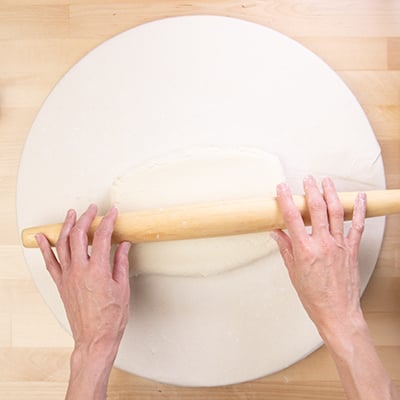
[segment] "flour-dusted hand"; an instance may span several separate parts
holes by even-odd
[[[311,219],[312,229],[310,234],[306,229],[300,214],[294,203],[291,192],[285,183],[277,186],[277,198],[287,229],[287,233],[281,230],[274,231],[273,236],[277,242],[291,280],[306,311],[317,327],[335,362],[348,399],[355,400],[399,400],[398,394],[379,358],[370,336],[360,305],[360,281],[358,265],[359,247],[363,231],[366,208],[366,195],[360,192],[356,197],[351,227],[348,234],[344,234],[344,212],[332,180],[327,178],[322,181],[323,193],[319,191],[316,181],[313,177],[307,177],[304,181],[305,196]]]
[[[57,287],[64,305],[75,343],[75,347],[71,359],[71,375],[67,398],[74,399],[105,399],[108,379],[128,319],[130,294],[128,253],[131,244],[126,242],[120,244],[115,253],[113,269],[110,264],[111,239],[118,212],[115,207],[111,208],[94,233],[93,243],[90,256],[88,246],[88,231],[97,213],[97,207],[92,204],[77,221],[74,209],[68,212],[56,246],[57,258],[45,236],[41,234],[36,237],[47,267]]]
[[[333,183],[329,178],[322,181],[323,193],[319,191],[316,181],[311,177],[307,177],[304,181],[305,195],[311,218],[312,228],[312,233],[308,234],[300,214],[294,204],[290,190],[286,184],[279,185],[277,189],[278,202],[289,234],[277,230],[276,236],[279,247],[293,284],[306,310],[319,329],[323,331],[332,327],[339,329],[340,325],[361,317],[360,299],[360,283],[358,265],[358,251],[363,230],[366,207],[366,198],[365,193],[358,194],[355,203],[352,225],[347,235],[344,234],[344,212]]]

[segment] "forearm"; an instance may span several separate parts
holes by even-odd
[[[106,348],[104,352],[102,349],[90,350],[79,348],[75,348],[71,357],[71,361],[70,380],[66,396],[66,400],[102,400],[107,398],[107,387],[110,374],[116,354],[116,350],[111,351]]]
[[[356,318],[351,324],[351,326],[341,327],[338,329],[328,329],[323,331],[322,335],[329,351],[335,363],[345,391],[347,398],[351,400],[400,400],[399,395],[393,383],[387,373],[380,359],[374,346],[366,323],[363,318]]]

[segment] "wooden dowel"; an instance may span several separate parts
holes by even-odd
[[[117,220],[113,236],[113,242],[129,241],[133,243],[211,237],[268,231],[279,228],[285,228],[283,220],[276,198],[260,198],[199,204],[171,208],[147,210],[120,214]],[[382,190],[378,191],[367,191],[367,217],[372,217],[400,213],[400,190]],[[56,243],[63,223],[54,224],[27,228],[22,231],[22,242],[25,247],[38,247],[34,236],[38,233],[44,233],[52,245]],[[342,192],[338,194],[345,212],[345,219],[349,220],[352,216],[354,201],[358,192]],[[310,223],[306,202],[304,196],[293,196],[295,203],[307,225]],[[91,242],[95,230],[103,217],[96,217],[89,231],[89,242]]]

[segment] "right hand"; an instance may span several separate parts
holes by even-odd
[[[333,183],[329,178],[322,180],[323,194],[320,193],[314,178],[308,176],[304,181],[305,196],[311,217],[312,233],[308,235],[299,211],[294,204],[291,192],[286,184],[280,184],[277,188],[277,198],[287,228],[288,234],[280,230],[274,231],[273,236],[277,242],[282,256],[289,273],[290,278],[307,313],[314,322],[322,335],[328,331],[343,332],[350,323],[363,319],[360,304],[360,280],[358,266],[358,251],[363,230],[366,207],[366,195],[360,192],[356,198],[352,223],[349,233],[345,236],[344,231],[344,212]]]

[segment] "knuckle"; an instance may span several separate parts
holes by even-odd
[[[298,254],[296,254],[299,259],[304,262],[308,262],[312,261],[315,257],[315,252],[313,248],[310,244],[306,242],[302,242],[296,252]]]
[[[298,218],[299,214],[298,210],[295,208],[290,208],[286,210],[285,209],[284,216],[287,220],[293,220],[297,218]]]
[[[85,236],[86,234],[86,232],[79,226],[77,225],[73,227],[71,231],[71,238],[75,239],[79,239]]]
[[[99,228],[95,230],[94,235],[95,238],[103,239],[107,238],[112,235],[112,230],[107,227],[101,226]]]
[[[66,243],[67,239],[65,236],[61,235],[60,235],[56,242],[55,246],[58,252],[59,251],[63,248]]]
[[[314,211],[322,211],[326,210],[326,204],[322,199],[313,197],[314,198],[310,198],[307,203],[309,208]]]
[[[365,226],[364,222],[354,222],[352,225],[352,227],[356,232],[361,233],[364,231]]]
[[[329,208],[329,213],[333,216],[331,217],[338,218],[343,218],[344,216],[344,210],[342,206],[340,205],[334,204],[336,205],[330,205]]]
[[[320,246],[321,256],[325,258],[331,254],[332,254],[332,250],[333,252],[335,248],[335,241],[329,240],[323,240],[322,242],[321,240]]]

